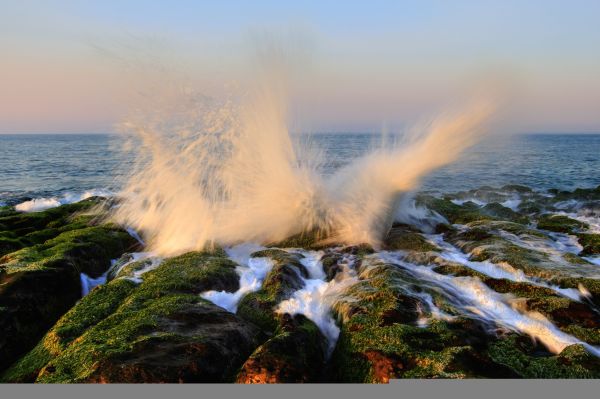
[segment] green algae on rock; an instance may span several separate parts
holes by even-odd
[[[325,367],[325,359],[327,344],[326,339],[315,324],[304,316],[284,314],[280,319],[280,323],[273,337],[257,348],[243,365],[237,377],[236,383],[303,383],[318,382],[324,379],[323,371]]]
[[[385,248],[391,250],[400,250],[424,252],[440,250],[437,247],[428,241],[418,232],[406,225],[395,225],[388,233],[384,241]]]
[[[513,334],[491,344],[487,352],[490,357],[496,362],[510,368],[521,378],[600,378],[600,359],[590,353],[581,345],[577,344],[566,347],[560,354],[542,356],[536,353],[531,344],[525,337],[520,337]]]
[[[424,267],[442,281],[472,283],[516,313],[547,321],[561,331],[587,344],[600,346],[600,274],[592,256],[598,254],[598,235],[582,221],[597,214],[597,189],[541,194],[523,186],[506,186],[501,189],[486,187],[439,198],[418,194],[417,203],[439,213],[449,222],[436,225],[437,235],[426,235],[424,227],[394,222],[378,253],[368,244],[345,246],[325,243],[312,233],[297,235],[249,256],[269,258],[273,265],[259,290],[242,297],[234,315],[200,297],[206,291],[237,292],[241,268],[220,249],[192,252],[155,262],[156,258],[143,258],[146,254],[124,254],[107,273],[107,283],[96,288],[75,304],[79,296],[78,272],[97,276],[106,271],[110,260],[120,256],[133,239],[115,225],[105,224],[82,204],[82,211],[49,210],[35,214],[19,214],[9,207],[0,209],[0,248],[9,248],[0,265],[0,278],[7,287],[22,278],[21,289],[46,284],[41,291],[50,300],[43,304],[22,296],[41,311],[23,322],[21,334],[30,337],[22,353],[9,354],[15,360],[1,377],[4,382],[229,382],[259,383],[280,382],[386,382],[394,378],[600,378],[600,361],[581,344],[569,345],[556,355],[514,327],[480,316],[456,300],[462,291],[444,291],[444,285],[419,276]],[[277,305],[305,286],[304,280],[309,277],[306,260],[318,255],[327,281],[334,286],[350,269],[353,283],[330,299],[340,332],[334,351],[315,323],[302,314],[293,315],[276,313]],[[62,306],[35,334],[25,329],[27,323]],[[0,324],[12,319],[18,307],[0,304]],[[469,262],[483,262],[513,274],[503,278]],[[320,250],[308,253],[297,248]],[[1,336],[0,347],[8,341]],[[578,253],[577,239],[583,250]]]
[[[410,284],[411,278],[395,267],[385,264],[365,266],[360,275],[361,281],[346,292],[348,299],[339,301],[335,307],[338,317],[342,322],[340,338],[332,357],[333,380],[340,382],[372,382],[385,383],[394,378],[457,378],[495,376],[514,376],[509,370],[481,354],[480,348],[487,340],[485,333],[467,320],[458,320],[454,323],[434,319],[426,326],[418,326],[419,308],[416,300],[406,294],[403,287]],[[414,279],[412,289],[418,289],[419,282]]]
[[[579,233],[577,235],[579,243],[583,248],[580,255],[595,255],[600,254],[600,234]]]
[[[0,215],[0,256],[31,245],[40,244],[64,232],[85,227],[98,218],[101,213],[106,210],[103,199],[99,197],[93,197],[79,202],[65,205],[39,212],[26,213],[4,210]]]
[[[578,230],[585,229],[589,227],[586,223],[573,219],[563,215],[546,214],[539,217],[537,223],[537,227],[540,229],[556,232],[565,233],[572,233]]]
[[[464,224],[479,220],[496,219],[493,216],[482,214],[477,206],[474,203],[471,207],[468,204],[458,205],[447,199],[442,199],[431,196],[422,195],[417,197],[417,204],[426,206],[426,207],[438,213],[448,220],[452,224]]]
[[[80,273],[84,272],[94,277],[98,276],[108,269],[111,260],[136,245],[135,240],[128,234],[114,225],[91,225],[96,216],[80,214],[84,211],[88,211],[98,204],[97,198],[73,204],[65,205],[42,212],[13,215],[0,219],[0,225],[22,240],[23,247],[0,258],[0,327],[4,332],[0,341],[0,370],[6,368],[20,355],[34,346],[48,328],[78,300],[81,292],[80,281]],[[39,234],[35,234],[35,228],[41,228]]]
[[[263,340],[261,331],[236,316],[201,298],[198,293],[210,289],[235,291],[239,285],[234,262],[217,254],[193,252],[165,260],[158,268],[146,273],[142,283],[137,285],[128,280],[118,278],[93,291],[60,320],[35,349],[9,369],[2,378],[6,381],[20,381],[35,375],[36,382],[201,382],[230,381],[246,358]],[[97,310],[93,305],[102,303],[106,304]]]
[[[237,309],[237,314],[242,318],[253,323],[261,328],[265,331],[271,333],[277,328],[279,316],[274,312],[274,307],[283,300],[289,298],[293,292],[298,290],[304,286],[304,284],[301,277],[308,278],[308,271],[300,262],[302,255],[298,254],[291,254],[279,249],[267,249],[269,250],[260,251],[253,253],[251,257],[270,257],[274,262],[274,266],[267,275],[260,290],[247,294],[240,302]]]

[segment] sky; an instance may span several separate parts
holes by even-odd
[[[0,0],[0,133],[58,133],[111,132],[136,103],[135,96],[161,96],[162,81],[181,81],[210,96],[225,97],[243,81],[252,80],[251,54],[261,41],[275,41],[292,54],[291,121],[297,129],[315,131],[374,131],[401,128],[464,94],[481,81],[498,80],[510,87],[511,128],[523,132],[600,132],[600,1],[588,1],[338,1],[154,1],[150,0],[58,1]]]

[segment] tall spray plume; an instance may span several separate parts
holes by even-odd
[[[173,95],[160,108],[129,118],[122,126],[122,130],[133,135],[135,166],[121,195],[122,201],[114,215],[115,219],[142,232],[150,249],[161,255],[172,255],[212,245],[232,245],[242,242],[272,243],[300,233],[318,232],[324,241],[350,243],[367,242],[377,246],[392,222],[392,216],[402,194],[417,188],[421,179],[431,171],[454,161],[486,132],[489,120],[496,108],[490,99],[479,99],[451,112],[446,112],[393,143],[378,147],[327,177],[320,173],[321,157],[315,147],[302,142],[306,136],[290,134],[288,127],[287,90],[284,62],[273,62],[259,74],[255,86],[243,100],[216,101],[182,90]]]

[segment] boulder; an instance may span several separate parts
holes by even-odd
[[[303,315],[292,316],[285,313],[280,320],[280,324],[273,337],[257,348],[244,364],[238,374],[236,382],[241,383],[305,383],[322,381],[326,355],[327,341],[316,325]]]
[[[113,225],[93,225],[92,216],[78,214],[83,209],[89,209],[96,203],[87,200],[82,203],[67,205],[39,213],[21,214],[0,218],[0,224],[18,237],[24,247],[0,257],[0,328],[4,332],[0,338],[0,370],[5,369],[21,355],[33,347],[43,335],[81,296],[80,273],[84,272],[93,277],[99,277],[110,265],[111,259],[119,257],[122,253],[136,245],[134,240],[124,231]],[[45,229],[36,232],[37,227]],[[62,224],[71,221],[67,226]]]
[[[244,319],[262,328],[265,332],[272,333],[275,331],[279,323],[279,319],[280,315],[276,314],[274,310],[275,306],[285,299],[289,298],[294,292],[304,287],[304,283],[303,278],[308,278],[308,272],[305,267],[301,264],[300,260],[303,256],[300,254],[292,254],[279,249],[270,249],[253,253],[251,256],[256,257],[268,257],[272,259],[274,263],[273,267],[266,277],[260,290],[250,293],[243,297],[238,306],[237,314]]]
[[[572,233],[575,231],[588,228],[589,226],[585,223],[579,221],[562,215],[545,214],[540,216],[537,221],[537,227],[540,229],[556,232],[565,233]]]
[[[388,233],[384,241],[384,248],[390,250],[399,250],[423,252],[434,251],[439,251],[439,248],[425,239],[420,233],[416,231],[408,225],[400,225],[396,224]]]
[[[218,253],[193,252],[165,260],[159,267],[144,274],[142,282],[138,285],[127,279],[117,278],[93,291],[81,301],[54,326],[37,346],[4,374],[3,380],[9,382],[31,381],[80,383],[85,382],[125,383],[138,382],[221,382],[232,381],[240,367],[252,352],[265,338],[258,328],[200,297],[199,293],[210,289],[236,291],[239,286],[235,263]]]
[[[342,324],[340,336],[332,357],[332,381],[359,383],[385,383],[394,378],[458,378],[496,376],[514,376],[507,368],[497,365],[481,351],[490,339],[481,326],[468,319],[458,318],[452,323],[434,318],[425,326],[419,324],[420,317],[426,316],[427,308],[412,292],[420,292],[419,281],[397,267],[383,263],[364,262],[359,271],[360,282],[346,290],[344,295],[333,307]],[[436,297],[438,306],[452,313],[451,305],[443,303],[443,298]]]

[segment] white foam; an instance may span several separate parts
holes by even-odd
[[[444,259],[453,262],[459,263],[471,269],[496,279],[506,279],[516,282],[524,282],[533,285],[550,289],[560,295],[576,301],[580,301],[582,296],[580,290],[568,288],[561,288],[555,285],[549,284],[543,281],[527,277],[522,270],[516,269],[509,264],[504,262],[500,263],[495,263],[488,261],[471,261],[468,255],[462,252],[457,248],[450,244],[444,241],[441,234],[437,235],[426,235],[427,238],[443,250],[439,255]]]
[[[418,206],[415,200],[410,196],[405,196],[400,201],[396,209],[394,216],[394,221],[419,227],[423,231],[432,233],[435,229],[436,225],[441,224],[448,224],[448,222],[442,215],[423,206]]]
[[[15,210],[23,212],[36,212],[44,210],[62,205],[58,199],[54,198],[40,198],[38,199],[33,199],[19,204],[15,206]]]
[[[429,293],[423,292],[412,292],[411,295],[419,299],[427,305],[430,316],[431,317],[427,317],[424,313],[421,307],[421,303],[417,301],[416,307],[417,312],[419,315],[417,321],[417,325],[423,328],[428,326],[430,319],[438,319],[448,321],[453,321],[456,317],[449,314],[441,310],[434,302],[432,297]]]
[[[97,286],[101,285],[106,283],[107,276],[107,272],[106,272],[97,278],[93,278],[84,273],[80,273],[81,289],[82,297],[86,296],[91,290]]]
[[[530,235],[522,236],[518,236],[512,233],[500,230],[499,235],[503,238],[520,247],[531,250],[543,252],[551,257],[556,262],[563,262],[563,257],[564,253],[578,254],[582,250],[582,246],[577,242],[577,237],[568,234],[549,232],[544,232],[549,238],[544,238]]]
[[[257,244],[248,243],[232,247],[226,249],[228,256],[238,264],[236,271],[240,277],[238,290],[234,292],[218,291],[212,290],[201,293],[201,297],[208,300],[230,312],[235,313],[240,300],[249,293],[258,291],[261,287],[264,280],[274,264],[270,258],[263,257],[253,258],[249,257],[252,253],[266,248]]]
[[[146,265],[142,268],[138,270],[132,271],[131,275],[127,276],[119,277],[120,278],[128,279],[139,284],[143,281],[142,276],[146,273],[156,268],[161,264],[164,259],[156,256],[155,252],[134,252],[127,254],[131,257],[128,261],[120,265],[112,274],[116,276],[126,267],[132,263],[144,260],[149,259]],[[113,260],[111,268],[110,267],[109,272],[115,267],[117,260]]]
[[[143,246],[145,245],[145,243],[136,230],[131,227],[126,227],[126,229],[125,229],[129,235],[135,239]]]
[[[596,256],[592,256],[584,257],[582,258],[584,259],[595,265],[596,265],[600,266],[600,255]]]
[[[462,206],[467,202],[471,202],[475,204],[480,207],[486,206],[489,202],[478,198],[472,197],[466,197],[468,198],[456,199],[452,199],[451,202],[457,205]],[[500,203],[501,205],[510,209],[517,212],[519,206],[523,200],[518,196],[514,196]]]
[[[88,190],[81,194],[69,193],[64,194],[62,197],[38,198],[23,202],[15,206],[15,210],[22,212],[36,212],[45,210],[67,204],[77,202],[95,196],[110,196],[113,194],[107,190],[95,189],[93,190]]]
[[[335,276],[337,277],[329,282],[325,281],[325,275],[321,261],[322,252],[302,251],[305,256],[303,263],[309,271],[310,278],[304,280],[304,287],[294,292],[290,298],[283,301],[276,307],[276,312],[281,314],[286,313],[293,315],[302,314],[315,323],[328,341],[328,356],[332,352],[339,336],[340,330],[331,314],[331,310],[334,302],[348,287],[355,284],[358,280],[356,274],[351,266],[352,260],[348,258],[339,263],[343,270]]]
[[[571,208],[575,206],[579,205],[579,201],[574,199],[570,199],[572,200],[569,200],[557,202],[554,205],[555,208],[560,209],[566,209]]]
[[[324,272],[322,263],[320,261],[323,255],[323,251],[309,251],[311,252],[303,251],[298,252],[304,256],[300,259],[300,263],[307,269],[310,279],[325,280],[326,276],[325,272]]]
[[[472,202],[477,205],[481,207],[487,205],[487,202],[485,202],[475,198],[468,198],[464,199],[452,199],[451,202],[457,205],[461,206],[465,203],[468,202]]]
[[[158,257],[151,257],[149,262],[141,269],[133,271],[131,276],[126,276],[122,278],[128,279],[138,284],[142,282],[143,280],[142,276],[146,273],[157,268],[162,263],[163,259]]]
[[[465,311],[473,317],[515,331],[526,334],[539,341],[553,353],[559,353],[568,346],[574,344],[581,344],[591,353],[600,357],[600,349],[590,345],[576,338],[561,331],[542,315],[538,313],[522,311],[512,305],[510,296],[500,294],[492,290],[478,279],[471,277],[456,277],[444,275],[434,272],[430,267],[415,265],[403,260],[403,254],[388,252],[382,252],[378,255],[384,260],[393,263],[410,271],[418,278],[425,282],[429,282],[441,288],[443,293],[453,305]]]
[[[520,204],[522,202],[520,198],[512,198],[500,203],[501,205],[510,209],[514,211],[517,211]]]

